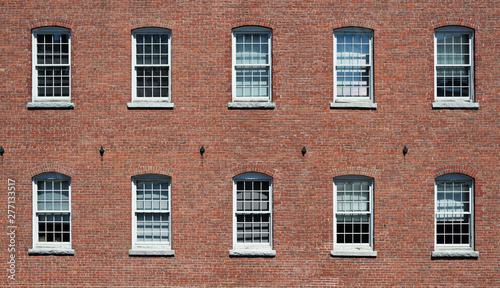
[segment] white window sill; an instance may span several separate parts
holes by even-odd
[[[229,256],[238,257],[275,257],[276,255],[276,251],[274,250],[260,250],[254,249],[256,250],[246,249],[236,249],[234,250],[230,250],[229,252]]]
[[[377,103],[367,102],[336,102],[334,103],[330,103],[330,108],[333,109],[377,109]]]
[[[330,253],[332,257],[377,257],[377,251],[370,250],[364,249],[354,249],[350,250],[346,249],[347,250],[335,250]]]
[[[75,105],[74,103],[70,102],[31,102],[27,104],[27,108],[30,109],[74,109]]]
[[[174,256],[175,254],[175,250],[165,249],[132,249],[130,250],[129,251],[129,256]]]
[[[437,101],[432,103],[432,108],[435,109],[478,109],[479,107],[479,103],[475,102],[452,101],[451,101]]]
[[[276,103],[272,102],[229,102],[228,104],[228,108],[233,109],[275,109],[276,105]]]
[[[29,249],[28,251],[28,255],[74,255],[75,253],[76,252],[72,249],[51,248],[35,248],[33,249]]]
[[[168,102],[130,102],[132,103],[127,103],[127,107],[130,109],[173,109],[174,107],[174,103]]]
[[[480,252],[472,250],[472,248],[437,248],[436,250],[432,252],[431,256],[435,258],[478,258]]]

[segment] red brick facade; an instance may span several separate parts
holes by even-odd
[[[15,246],[9,246],[12,237],[4,232],[0,238],[1,285],[42,286],[236,286],[240,287],[357,286],[500,286],[500,151],[500,44],[500,1],[129,1],[49,0],[45,1],[3,1],[0,5],[0,144],[5,151],[0,160],[0,204],[2,232],[15,230]],[[227,109],[232,99],[231,29],[250,25],[272,28],[272,99],[275,109]],[[273,178],[273,257],[229,257],[233,246],[233,177],[246,172],[258,172]],[[434,258],[434,178],[450,173],[462,173],[474,179],[474,248],[479,257]],[[434,109],[434,29],[452,25],[474,29],[474,96],[478,109]],[[171,100],[175,109],[127,109],[127,103],[131,102],[131,30],[147,27],[165,28],[171,30]],[[330,109],[334,91],[334,28],[359,27],[373,30],[374,109]],[[60,26],[71,30],[71,100],[75,109],[26,109],[32,98],[32,28]],[[334,242],[333,177],[355,175],[373,177],[373,246],[377,257],[331,257]],[[132,243],[132,206],[131,177],[146,174],[159,174],[171,177],[171,243],[175,256],[128,256]],[[28,255],[33,246],[33,177],[46,172],[57,172],[71,177],[71,230],[73,255]],[[9,179],[15,180],[15,201],[8,207],[9,197]],[[10,257],[15,254],[15,280],[9,279]],[[15,220],[9,224],[8,210],[15,210]],[[98,152],[101,145],[105,151],[102,158]]]

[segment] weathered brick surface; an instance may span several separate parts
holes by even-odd
[[[500,1],[461,1],[162,1],[72,0],[21,1],[9,0],[0,2],[0,145],[6,149],[0,163],[0,204],[2,232],[7,230],[7,179],[16,179],[17,281],[7,281],[8,239],[4,232],[0,238],[0,284],[82,286],[334,286],[498,286],[500,282],[500,196],[500,96],[500,44]],[[232,177],[245,171],[260,171],[274,178],[274,258],[230,258],[227,251],[232,249]],[[273,90],[274,110],[228,110],[227,103],[231,101],[231,29],[243,25],[262,25],[273,29]],[[433,29],[447,25],[463,25],[475,29],[475,89],[479,110],[433,110]],[[475,244],[479,259],[430,259],[434,246],[434,177],[453,171],[475,177]],[[72,100],[76,105],[75,110],[27,110],[26,104],[31,101],[31,29],[55,25],[72,29]],[[328,107],[333,97],[333,28],[356,26],[374,29],[374,92],[377,110],[332,110]],[[374,177],[374,246],[379,255],[375,258],[332,258],[329,253],[333,246],[333,176],[359,174]],[[131,97],[131,29],[155,26],[172,30],[172,98],[175,110],[127,110]],[[172,245],[175,257],[131,257],[131,176],[145,173],[160,173],[172,177]],[[74,256],[27,256],[32,244],[32,176],[49,171],[64,173],[72,178],[72,223]],[[207,149],[203,157],[198,153],[202,144]],[[105,151],[102,161],[98,151],[102,144]],[[405,158],[401,151],[405,145],[410,149]],[[300,152],[304,145],[308,149],[304,157]]]

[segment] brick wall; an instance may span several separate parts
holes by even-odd
[[[48,1],[3,1],[0,6],[0,145],[6,149],[0,163],[0,206],[2,231],[7,231],[7,179],[16,180],[16,282],[8,280],[9,238],[4,232],[0,238],[1,283],[28,286],[52,285],[101,286],[347,286],[499,286],[500,254],[499,145],[500,141],[499,22],[500,4],[496,1],[124,1],[52,0]],[[257,25],[272,28],[273,60],[273,99],[277,108],[269,110],[227,109],[231,98],[231,29],[245,25]],[[434,178],[445,173],[464,173],[475,179],[475,248],[480,257],[473,259],[431,259],[434,248]],[[228,257],[232,246],[232,177],[249,170],[273,176],[273,246],[275,258]],[[62,26],[72,30],[72,99],[74,110],[29,110],[25,107],[31,100],[31,29],[46,26]],[[434,29],[448,25],[466,26],[475,30],[475,96],[479,110],[431,109],[434,98]],[[127,253],[131,247],[131,176],[149,173],[163,174],[172,178],[172,257],[132,257]],[[333,98],[333,29],[354,26],[374,30],[374,94],[377,110],[329,109]],[[377,258],[330,257],[333,246],[333,177],[345,175],[364,175],[374,178],[374,248]],[[126,108],[131,99],[131,30],[143,27],[160,27],[172,30],[172,110],[153,109],[131,110]],[[32,248],[32,176],[55,171],[72,177],[72,244],[75,256],[30,256],[27,250]],[[102,160],[98,151],[102,144],[105,151]],[[409,153],[403,157],[402,147],[407,146]],[[202,157],[199,152],[201,145],[207,149]],[[300,152],[304,145],[308,149],[304,157]]]

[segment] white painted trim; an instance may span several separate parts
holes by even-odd
[[[273,91],[272,87],[272,60],[273,56],[272,49],[272,29],[256,26],[246,26],[233,29],[231,34],[232,42],[232,102],[251,102],[255,101],[272,103],[272,95]],[[239,34],[244,34],[246,33],[255,33],[268,34],[268,43],[269,63],[265,64],[253,65],[254,66],[260,66],[269,68],[269,94],[267,99],[261,99],[264,97],[236,97],[236,35]],[[229,108],[249,108],[247,107],[231,107],[228,105]],[[261,108],[272,108],[270,107],[258,107]],[[249,64],[248,64],[248,66],[253,66]]]
[[[440,103],[440,101],[457,101],[457,103],[467,103],[464,99],[465,97],[437,97],[437,66],[438,68],[437,59],[437,39],[436,34],[443,33],[456,33],[469,34],[469,63],[470,71],[469,96],[468,100],[473,104],[475,100],[475,65],[474,61],[475,41],[474,29],[466,27],[456,26],[448,26],[444,27],[441,27],[434,30],[433,39],[434,37],[434,97],[433,108],[437,108],[441,109],[452,108],[477,109],[479,105],[478,104],[476,108],[474,105],[469,105],[471,106],[465,104],[461,107],[453,106],[449,104]],[[464,67],[468,65],[438,65],[441,67],[445,66],[452,67]]]
[[[373,253],[377,252],[373,250],[374,244],[374,208],[373,210],[374,202],[374,180],[373,178],[361,175],[345,175],[336,177],[333,180],[333,251],[331,251],[331,256],[361,256],[361,253],[368,257],[374,257]],[[369,196],[370,198],[369,211],[361,215],[369,215],[370,219],[369,223],[370,227],[369,243],[351,244],[347,244],[337,243],[337,186],[336,181],[369,181]]]
[[[334,89],[333,98],[333,103],[331,103],[330,108],[351,108],[372,109],[376,109],[376,105],[374,102],[374,84],[373,51],[374,51],[373,47],[374,31],[370,29],[358,27],[349,27],[343,28],[335,29],[333,33],[333,85]],[[369,97],[337,97],[337,37],[336,33],[340,33],[347,34],[351,33],[364,34],[370,34],[369,47],[369,64],[364,65],[367,67],[370,67],[369,88]],[[361,102],[366,102],[371,104],[375,104],[375,106],[371,106],[363,104],[357,104]],[[348,103],[356,103],[357,105],[345,105]]]
[[[60,173],[52,172],[40,174],[32,178],[32,242],[32,253],[45,254],[66,254],[70,252],[63,252],[66,251],[72,251],[72,237],[73,232],[72,227],[73,222],[71,209],[72,205],[71,177],[65,175]],[[70,220],[70,242],[38,242],[38,219],[37,215],[38,211],[38,181],[49,181],[54,180],[68,181],[68,197],[69,209],[66,211],[62,211],[58,214],[69,214]],[[59,251],[56,253],[52,251]]]
[[[72,53],[71,40],[71,30],[67,28],[57,27],[40,27],[32,30],[32,93],[32,97],[33,105],[28,104],[28,108],[69,108],[68,106],[62,107],[54,107],[49,105],[49,107],[46,106],[42,107],[35,105],[34,106],[34,102],[71,102],[72,86],[72,66],[72,61],[71,57]],[[69,97],[38,97],[38,73],[36,68],[37,64],[37,35],[45,33],[63,33],[68,35],[68,60],[69,64],[62,64],[56,66],[69,66]],[[50,66],[48,65],[40,65],[43,66]]]
[[[247,173],[243,173],[233,177],[233,250],[229,251],[231,256],[274,256],[275,252],[273,249],[273,178],[262,173],[252,172]],[[269,181],[269,212],[263,213],[261,214],[269,214],[269,243],[237,243],[237,181],[243,181],[241,180],[258,181]],[[252,214],[257,214],[260,212],[255,212]],[[274,252],[274,255],[269,255]]]
[[[145,174],[141,175],[133,176],[131,180],[132,202],[132,225],[131,229],[132,245],[132,249],[129,251],[151,251],[152,254],[155,251],[172,251],[171,247],[172,239],[172,205],[171,196],[172,184],[171,177],[163,175],[157,174]],[[164,210],[157,211],[160,213],[169,213],[169,236],[168,234],[169,242],[137,242],[137,199],[136,197],[137,193],[137,189],[136,182],[139,181],[149,181],[147,180],[156,181],[168,182],[168,212]]]
[[[171,73],[172,68],[171,57],[172,46],[171,43],[172,34],[170,29],[160,28],[141,28],[131,31],[131,41],[132,45],[131,54],[131,66],[132,64],[131,73],[131,81],[132,85],[131,94],[132,103],[128,103],[128,108],[173,108],[173,103],[171,107],[166,105],[148,106],[145,102],[149,102],[153,103],[166,101],[171,103],[171,92],[172,88]],[[168,67],[168,97],[160,97],[156,98],[150,97],[146,97],[138,98],[136,88],[137,84],[136,55],[136,34],[161,34],[168,35],[168,65],[163,64],[151,65],[157,67]]]

